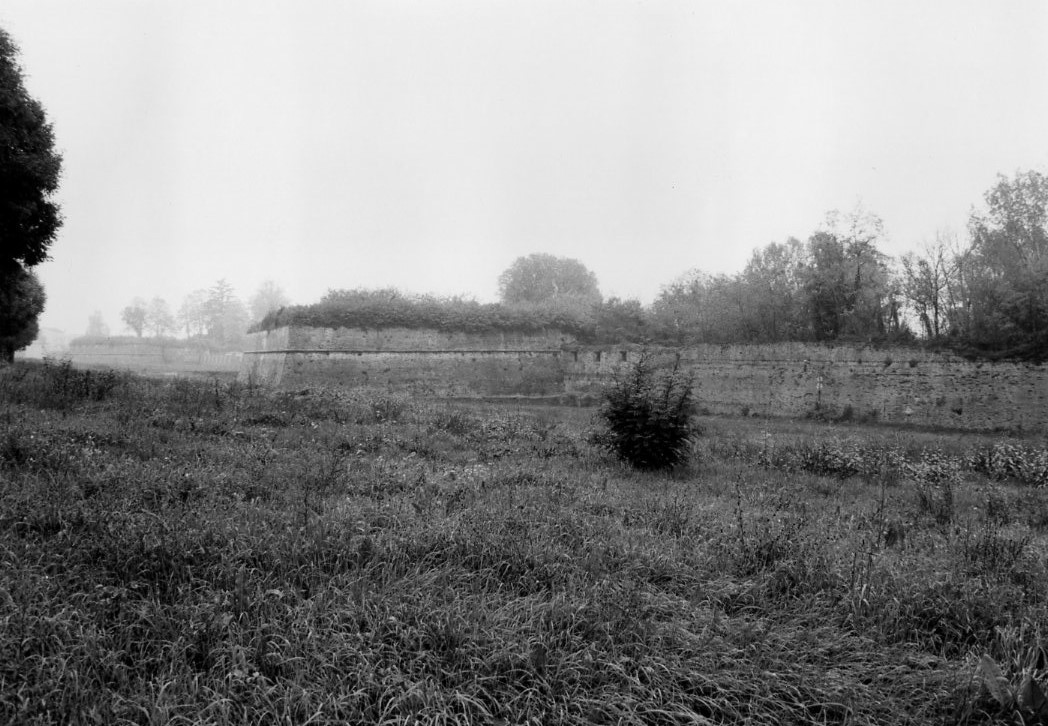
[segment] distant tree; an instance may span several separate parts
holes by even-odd
[[[590,306],[598,306],[602,299],[596,276],[578,260],[558,257],[548,254],[537,253],[516,259],[499,277],[499,290],[502,301],[508,304],[532,304],[565,299],[573,299]]]
[[[96,310],[89,316],[87,325],[86,336],[93,337],[108,337],[110,333],[108,325],[106,324],[100,311]]]
[[[166,301],[163,298],[155,297],[150,301],[146,313],[145,326],[152,331],[155,337],[162,337],[165,333],[173,331],[176,325],[175,320]]]
[[[924,336],[932,341],[949,334],[951,320],[955,320],[962,294],[961,263],[954,249],[951,233],[940,231],[933,242],[926,242],[918,253],[911,252],[902,256],[901,261],[903,273],[903,292],[920,323]]]
[[[652,306],[651,316],[654,329],[661,340],[678,344],[742,342],[748,339],[743,321],[745,314],[743,290],[737,276],[713,275],[694,268],[664,287]]]
[[[121,318],[127,328],[133,331],[138,337],[142,337],[144,331],[146,326],[148,315],[148,305],[144,299],[136,297],[131,304],[124,308],[121,312]]]
[[[971,245],[967,271],[970,286],[971,328],[968,332],[972,344],[997,349],[1024,348],[1041,356],[1048,355],[1048,177],[1036,171],[1018,172],[1012,180],[1000,175],[997,184],[985,195],[987,211],[973,213],[969,221]]]
[[[208,291],[204,289],[199,289],[190,293],[184,298],[177,314],[177,322],[184,330],[187,338],[203,335],[206,330],[207,315],[205,310],[208,298]]]
[[[808,245],[809,263],[807,271],[806,288],[814,335],[817,340],[833,340],[840,336],[843,330],[843,318],[848,307],[848,280],[846,251],[843,242],[834,235],[827,232],[819,232],[810,237]]]
[[[749,319],[746,325],[756,342],[775,342],[811,339],[811,328],[804,289],[806,260],[806,253],[803,243],[793,237],[782,243],[772,243],[763,248],[754,251],[741,276]]]
[[[0,362],[10,363],[13,359],[14,352],[30,345],[36,338],[39,332],[38,319],[44,308],[46,300],[44,289],[34,272],[17,267],[3,275],[3,282],[0,286]]]
[[[239,343],[245,334],[250,319],[246,308],[236,295],[232,287],[226,280],[222,279],[209,289],[203,309],[207,337],[218,345],[229,346]]]
[[[42,106],[28,94],[23,82],[23,73],[17,59],[18,51],[10,36],[0,29],[0,241],[0,271],[14,276],[5,281],[8,291],[12,285],[31,285],[17,268],[31,268],[47,259],[47,253],[61,224],[59,207],[51,198],[58,187],[62,159],[54,150],[53,132]],[[19,309],[27,309],[29,301],[21,301]]]
[[[622,300],[616,296],[602,302],[596,314],[596,337],[601,342],[641,342],[651,337],[652,333],[646,312],[640,302],[635,299]]]
[[[835,212],[828,213],[826,225],[810,238],[808,246],[809,261],[805,283],[814,336],[819,340],[829,340],[845,337],[881,338],[901,332],[901,290],[891,265],[891,258],[879,251],[877,244],[883,237],[883,224],[879,217],[858,207],[846,216]]]
[[[271,280],[266,280],[260,286],[249,302],[252,321],[257,322],[262,320],[266,315],[290,304],[290,300],[280,286]]]

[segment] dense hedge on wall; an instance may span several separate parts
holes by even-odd
[[[408,295],[389,289],[383,290],[330,290],[319,303],[287,307],[267,315],[252,331],[273,329],[291,325],[336,328],[340,327],[370,329],[397,327],[471,333],[512,332],[529,333],[553,328],[583,338],[591,336],[594,326],[592,314],[582,307],[569,302],[510,306],[498,303],[483,303],[455,297],[447,298],[428,295]]]

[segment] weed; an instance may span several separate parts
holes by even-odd
[[[919,514],[929,515],[940,525],[948,524],[954,520],[954,491],[959,483],[960,473],[960,466],[957,460],[935,451],[925,450],[917,461],[907,465],[906,470],[914,482]]]
[[[965,537],[961,550],[961,554],[970,567],[972,574],[995,579],[1014,580],[1021,583],[1025,581],[1027,575],[1023,567],[1029,545],[1031,540],[1029,536],[1016,537],[1005,533],[997,522],[987,519],[981,528]]]
[[[971,469],[985,474],[995,480],[1012,479],[1022,484],[1039,487],[1048,486],[1048,449],[1041,449],[1004,442],[998,442],[975,453],[968,462]]]

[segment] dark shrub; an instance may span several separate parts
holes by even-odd
[[[670,468],[683,462],[687,458],[689,446],[696,432],[691,419],[692,397],[692,375],[684,373],[676,367],[667,371],[657,371],[651,358],[645,354],[622,378],[604,392],[604,400],[598,415],[604,428],[594,436],[594,442],[611,450],[621,459],[638,469],[655,469]]]

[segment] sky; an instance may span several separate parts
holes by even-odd
[[[164,297],[176,311],[185,295],[225,278],[246,302],[264,280],[276,281],[296,304],[315,302],[330,288],[380,287],[496,300],[498,275],[519,257],[540,251],[580,260],[596,274],[604,294],[652,301],[664,285],[693,267],[716,273],[737,273],[758,246],[813,234],[830,210],[862,207],[884,219],[883,251],[895,255],[916,249],[945,227],[963,235],[969,214],[1000,175],[1048,167],[1048,4],[1040,0],[796,1],[451,0],[446,2],[283,0],[3,0],[0,24],[19,44],[28,90],[47,110],[64,163],[59,201],[65,220],[48,262],[37,268],[49,296],[41,326],[81,335],[92,311],[100,311],[114,334],[125,333],[118,312],[134,298]]]

